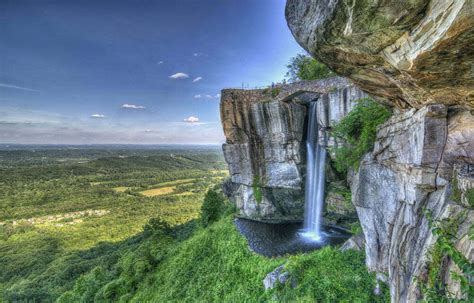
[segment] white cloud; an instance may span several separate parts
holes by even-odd
[[[198,94],[193,97],[195,98],[202,98],[213,99],[217,99],[221,97],[221,94],[217,94],[213,96],[214,95],[206,94],[204,95]]]
[[[197,57],[201,54],[197,53],[193,53],[194,58],[195,57]]]
[[[97,114],[93,114],[92,113],[91,118],[106,118],[106,116],[102,114],[99,114],[95,113]]]
[[[199,122],[199,118],[194,116],[191,116],[183,120],[184,122],[193,123]]]
[[[193,81],[193,82],[197,82],[203,79],[200,75],[199,77],[196,77]]]
[[[140,105],[128,104],[124,104],[120,107],[126,109],[144,109],[147,107]]]
[[[170,78],[175,79],[184,79],[189,78],[189,75],[185,73],[179,72],[177,73],[176,73],[170,76]]]
[[[14,89],[22,90],[27,91],[40,92],[39,90],[23,87],[9,84],[1,83],[0,82],[0,87]]]
[[[158,64],[159,65],[163,64],[165,62],[163,61],[159,61]]]

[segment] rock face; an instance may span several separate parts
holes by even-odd
[[[367,266],[370,270],[388,274],[388,281],[390,286],[392,302],[416,302],[421,296],[417,281],[423,281],[429,261],[429,249],[437,242],[431,231],[426,211],[431,213],[435,221],[453,217],[462,212],[467,212],[467,218],[474,218],[474,211],[461,203],[453,201],[450,197],[453,184],[449,182],[452,178],[454,163],[468,169],[474,159],[468,157],[474,148],[474,128],[464,131],[464,140],[447,140],[447,138],[460,137],[454,124],[461,117],[474,122],[474,116],[466,117],[466,112],[454,113],[449,119],[447,109],[444,105],[431,105],[418,110],[414,109],[395,115],[378,130],[376,142],[373,152],[366,155],[352,183],[353,202],[356,208],[366,239]],[[465,257],[472,261],[474,257],[473,252],[474,242],[467,239],[467,232],[471,222],[460,222],[458,233],[469,248],[464,250]]]
[[[467,109],[474,109],[474,80],[472,66],[474,62],[474,12],[472,0],[401,0],[397,1],[317,0],[287,0],[286,18],[291,31],[301,46],[340,75],[350,78],[362,89],[388,103],[401,108],[420,108],[427,104],[460,105]]]
[[[318,81],[306,81],[264,89],[250,90],[226,89],[221,92],[221,118],[227,143],[223,145],[224,154],[231,176],[231,184],[226,184],[226,191],[240,211],[240,215],[252,219],[268,221],[281,221],[302,220],[304,208],[305,139],[306,131],[306,102],[318,100],[318,122],[321,127],[322,137],[329,137],[325,132],[352,109],[355,100],[366,96],[347,80],[337,77]],[[328,139],[324,144],[334,144],[334,140]]]
[[[466,236],[474,216],[473,210],[474,158],[474,76],[472,67],[474,62],[474,2],[470,0],[411,0],[389,1],[309,0],[287,0],[286,18],[293,35],[303,48],[340,75],[350,78],[359,87],[382,102],[396,108],[394,116],[379,128],[373,152],[367,154],[352,180],[352,198],[363,228],[368,267],[389,283],[392,302],[416,302],[421,296],[419,282],[425,282],[430,263],[430,252],[437,240],[428,223],[427,211],[435,221],[454,217],[464,212],[468,216],[458,224],[456,249],[473,263],[473,241]],[[441,264],[441,271],[447,273],[443,279],[448,289],[458,297],[462,297],[459,286],[448,273],[450,269],[457,269],[450,260]]]

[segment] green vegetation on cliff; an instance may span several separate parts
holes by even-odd
[[[345,142],[334,149],[335,157],[335,169],[341,173],[345,173],[350,168],[357,168],[362,157],[373,148],[376,136],[376,131],[378,126],[383,123],[391,116],[391,112],[384,106],[369,98],[359,99],[357,104],[332,130],[334,136],[341,142]]]

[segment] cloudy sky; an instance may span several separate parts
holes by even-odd
[[[283,80],[289,58],[302,51],[290,34],[284,18],[284,0],[157,0],[99,1],[1,0],[0,6],[0,143],[60,143],[75,144],[130,143],[156,144],[161,143],[184,143],[211,144],[224,142],[219,115],[220,90],[227,87],[260,86]]]

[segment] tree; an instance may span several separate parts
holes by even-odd
[[[206,193],[201,209],[201,222],[203,226],[207,226],[216,221],[220,218],[224,211],[225,206],[224,197],[219,193],[212,189],[211,189]]]
[[[322,79],[334,76],[334,73],[325,65],[319,62],[315,59],[309,56],[303,54],[299,54],[289,60],[291,61],[287,66],[287,70],[286,77],[292,82],[300,80],[315,80]]]

